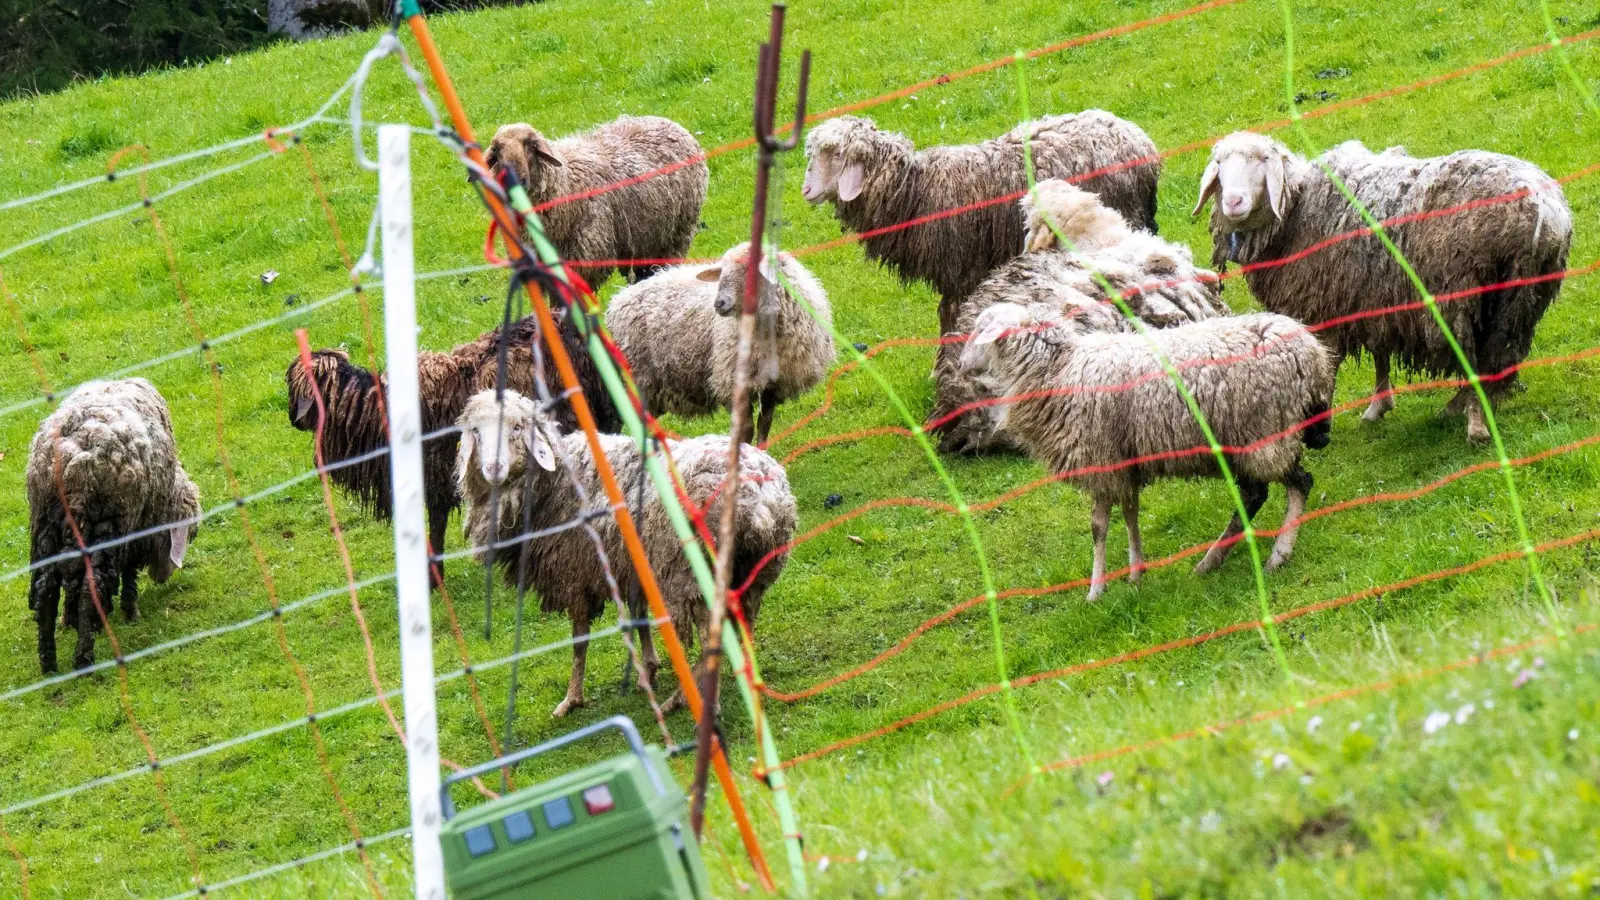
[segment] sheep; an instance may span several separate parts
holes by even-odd
[[[1537,323],[1560,290],[1572,237],[1572,215],[1559,185],[1532,163],[1501,154],[1467,150],[1440,157],[1414,158],[1397,146],[1375,154],[1357,141],[1344,142],[1311,162],[1271,138],[1239,131],[1216,143],[1203,175],[1195,215],[1216,196],[1210,222],[1216,266],[1240,263],[1251,291],[1266,308],[1315,324],[1418,301],[1416,289],[1378,239],[1361,237],[1320,247],[1314,260],[1259,268],[1249,267],[1301,253],[1365,223],[1322,168],[1331,169],[1379,221],[1455,209],[1447,215],[1413,219],[1386,229],[1429,290],[1438,296],[1511,281],[1539,279],[1512,287],[1473,294],[1437,306],[1476,373],[1499,373],[1527,358]],[[1363,418],[1377,422],[1393,407],[1390,366],[1425,375],[1463,377],[1465,372],[1429,310],[1418,308],[1351,320],[1325,330],[1322,336],[1341,362],[1347,355],[1371,354],[1376,370],[1377,390]],[[1466,412],[1468,441],[1481,443],[1490,436],[1473,389],[1467,385],[1447,404],[1445,414]],[[1512,379],[1482,382],[1491,402],[1505,395]],[[1510,194],[1510,202],[1481,203]]]
[[[498,328],[447,353],[419,352],[419,386],[424,434],[446,431],[423,442],[424,489],[432,554],[443,554],[449,515],[459,504],[453,472],[458,436],[451,428],[473,394],[496,385],[500,336]],[[346,350],[324,349],[312,353],[312,377],[327,409],[321,447],[328,466],[385,449],[389,443],[380,390],[386,390],[386,379],[351,363]],[[380,453],[362,461],[329,469],[329,477],[355,497],[362,506],[381,521],[392,516],[390,469],[387,454]],[[615,429],[621,425],[616,410],[565,311],[556,311],[557,327],[579,377],[579,384],[601,429]],[[533,341],[541,341],[537,319],[531,315],[515,323],[508,333],[506,385],[533,392]],[[301,431],[315,432],[319,420],[311,381],[298,358],[286,370],[290,424]],[[542,354],[542,377],[549,386],[559,385],[559,374],[547,354]],[[575,425],[576,419],[564,404],[555,412],[562,424]],[[442,581],[444,566],[441,559],[430,570],[434,588]]]
[[[732,405],[739,323],[750,249],[747,241],[727,250],[717,264],[675,266],[616,294],[606,312],[606,324],[629,362],[642,393],[656,411],[697,416]],[[750,412],[743,440],[749,442],[758,396],[761,416],[753,434],[762,446],[767,442],[776,406],[812,388],[823,379],[836,359],[830,305],[820,282],[789,253],[779,253],[778,269],[788,287],[777,284],[767,256],[759,266],[756,340],[752,349],[750,380]],[[800,297],[789,296],[791,286]]]
[[[463,531],[482,559],[493,540],[504,542],[524,533],[538,533],[586,515],[601,539],[618,589],[625,597],[637,588],[637,577],[609,508],[584,433],[564,433],[559,425],[540,415],[532,401],[510,390],[505,395],[504,428],[492,392],[474,395],[459,420],[462,436],[455,472],[464,504]],[[570,618],[574,643],[573,668],[566,696],[552,712],[557,718],[584,704],[583,685],[590,622],[602,613],[610,593],[592,541],[583,531],[568,529],[523,542],[518,551],[495,554],[509,584],[537,591],[543,612],[565,612]],[[782,467],[762,450],[742,444],[732,585],[752,582],[737,595],[749,622],[755,622],[763,597],[785,567],[797,519],[796,502]],[[621,435],[600,435],[601,444],[625,498],[644,506],[630,508],[671,619],[684,631],[686,641],[705,638],[709,613],[666,511],[649,484],[638,444]],[[713,435],[666,443],[690,501],[705,508],[708,521],[720,521],[720,488],[727,470],[728,438]],[[658,663],[647,630],[643,630],[641,684],[653,679]],[[498,516],[490,505],[491,490],[498,484]]]
[[[977,317],[976,334],[962,354],[963,368],[987,368],[1011,394],[1039,392],[1010,406],[1004,426],[1056,475],[1077,471],[1072,480],[1093,499],[1091,526],[1094,548],[1090,601],[1104,593],[1106,533],[1111,506],[1122,505],[1129,541],[1130,581],[1137,582],[1144,564],[1137,516],[1141,487],[1160,478],[1220,477],[1220,469],[1197,422],[1159,362],[1152,346],[1177,368],[1220,444],[1231,448],[1229,464],[1251,519],[1267,499],[1269,483],[1283,483],[1288,493],[1288,510],[1266,566],[1274,570],[1288,561],[1293,551],[1297,523],[1314,480],[1301,466],[1302,444],[1316,449],[1327,445],[1334,369],[1328,350],[1296,320],[1270,313],[1224,317],[1141,334],[1107,333],[1092,319],[1103,314],[1101,307],[1060,311],[1047,304],[996,304]],[[1195,569],[1205,573],[1221,565],[1243,527],[1237,514]],[[1296,431],[1303,421],[1323,417]]]
[[[983,311],[1001,302],[1048,303],[1058,310],[1100,304],[1113,314],[1099,318],[1109,331],[1132,331],[1132,326],[1114,306],[1099,278],[1103,278],[1145,324],[1163,328],[1228,314],[1215,273],[1194,266],[1189,248],[1132,228],[1120,214],[1102,204],[1095,195],[1057,178],[1041,182],[1021,202],[1026,227],[1027,252],[1003,264],[962,302],[955,329],[938,348],[935,365],[936,394],[934,411],[929,416],[929,429],[939,434],[942,452],[980,453],[1022,449],[1000,425],[1003,409],[979,406],[958,414],[964,406],[993,397],[982,374],[960,372],[961,343]],[[1058,247],[1058,232],[1071,246]]]
[[[592,196],[560,203],[542,211],[545,232],[563,258],[577,262],[573,269],[596,289],[617,267],[582,263],[616,260],[673,259],[685,257],[698,228],[709,179],[704,149],[689,131],[664,117],[622,117],[586,132],[552,141],[526,123],[501,125],[491,140],[485,159],[494,174],[509,168],[526,189],[535,206],[559,198],[596,191]],[[651,275],[659,265],[626,266],[623,275],[631,281]],[[597,189],[636,179],[624,187],[601,191]]]
[[[201,514],[199,491],[179,461],[168,407],[159,392],[143,378],[88,382],[72,392],[42,423],[31,444],[25,479],[30,512],[32,577],[28,602],[37,619],[39,663],[44,674],[57,671],[55,623],[63,592],[66,600],[60,610],[65,624],[78,632],[72,666],[83,669],[94,662],[94,634],[119,588],[122,613],[131,622],[137,615],[137,577],[145,569],[156,584],[166,583],[176,568],[181,568]],[[92,584],[82,555],[39,566],[44,560],[79,549],[78,539],[91,548],[139,533],[142,537],[89,552]]]
[[[817,125],[807,137],[805,151],[809,160],[801,193],[811,204],[830,203],[845,229],[861,234],[867,257],[893,266],[904,282],[926,281],[940,294],[939,319],[940,334],[953,330],[959,303],[996,267],[1024,250],[1022,226],[1008,203],[992,203],[1027,187],[1022,144],[1029,142],[1038,178],[1079,178],[1099,172],[1082,183],[1139,228],[1155,231],[1160,158],[1155,145],[1140,128],[1107,112],[1093,109],[1026,122],[1001,137],[976,144],[936,147],[918,151],[904,135],[879,130],[870,119],[845,116]],[[880,234],[871,232],[987,200],[991,205]]]

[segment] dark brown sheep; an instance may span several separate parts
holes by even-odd
[[[449,431],[426,440],[422,456],[431,553],[443,553],[448,517],[460,502],[454,476],[459,434],[452,429],[472,394],[495,387],[500,333],[498,328],[448,353],[422,351],[418,356],[423,433]],[[345,350],[325,349],[312,353],[312,371],[328,412],[322,448],[328,466],[385,448],[388,441],[383,409],[376,391],[386,387],[385,380],[351,363]],[[330,469],[329,476],[379,519],[392,516],[391,485],[387,454]],[[601,431],[618,431],[621,423],[577,332],[563,311],[556,314],[562,339],[578,373],[580,384]],[[514,324],[508,336],[506,387],[530,394],[534,393],[532,342],[540,339],[537,320],[532,315]],[[318,423],[317,406],[302,364],[297,360],[286,369],[290,423],[299,430],[314,432]],[[542,378],[554,394],[562,390],[559,375],[547,352],[543,354]],[[563,403],[549,413],[552,419],[571,429],[578,427],[570,406]],[[432,572],[435,586],[444,574],[442,560]]]

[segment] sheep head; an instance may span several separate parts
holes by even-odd
[[[1040,182],[1020,200],[1027,226],[1026,251],[1048,250],[1059,246],[1058,234],[1071,244],[1071,249],[1087,252],[1119,243],[1132,232],[1125,219],[1117,212],[1104,205],[1096,195],[1059,178],[1052,178]]]
[[[879,131],[871,119],[843,116],[817,125],[807,136],[805,148],[808,164],[802,187],[803,198],[813,205],[825,202],[851,202],[860,195],[866,182],[885,166],[896,161],[909,161],[914,151],[911,142],[902,135]]]
[[[149,567],[150,576],[157,583],[165,583],[176,569],[182,568],[188,546],[198,531],[201,508],[198,488],[180,466],[175,474],[176,482],[169,507],[166,511],[166,521],[174,523],[164,532],[160,532],[153,538],[154,548]]]
[[[749,242],[743,242],[728,250],[716,264],[703,270],[695,277],[700,281],[718,284],[714,307],[717,314],[723,316],[736,315],[742,306],[748,272]],[[769,254],[764,253],[758,267],[757,290],[757,314],[769,314],[772,310],[779,290]]]
[[[524,476],[530,455],[539,468],[553,472],[557,466],[552,442],[560,436],[557,427],[541,416],[534,401],[509,388],[498,400],[493,388],[473,394],[458,421],[461,433],[457,462],[457,479],[464,485],[475,471],[488,485],[500,485]]]
[[[289,405],[289,421],[297,430],[314,431],[317,425],[316,398],[315,393],[320,393],[325,405],[332,405],[343,392],[352,388],[358,393],[363,393],[372,387],[374,379],[371,374],[349,363],[348,353],[341,349],[322,349],[311,353],[312,364],[309,375],[298,356],[289,366],[285,374]]]
[[[1257,231],[1283,219],[1291,202],[1290,166],[1294,156],[1288,148],[1276,140],[1249,132],[1236,132],[1219,141],[1213,148],[1209,162],[1202,176],[1199,196],[1193,214],[1199,215],[1209,199],[1216,197],[1216,216],[1233,232]]]
[[[552,167],[563,167],[566,163],[559,150],[537,130],[525,123],[514,123],[500,126],[491,141],[484,160],[495,175],[509,168],[535,201],[547,200]]]

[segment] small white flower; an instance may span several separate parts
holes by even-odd
[[[1494,707],[1494,701],[1491,699],[1485,699],[1482,704],[1483,708],[1487,710],[1492,710]]]
[[[1567,736],[1570,741],[1576,741],[1579,737],[1580,733],[1578,729],[1574,728],[1569,731]]]
[[[1348,730],[1351,732],[1355,732],[1359,730],[1362,726],[1362,722],[1358,720],[1350,723]]]
[[[819,873],[826,872],[830,864],[830,860],[828,856],[823,856],[818,861],[817,869]]]
[[[1315,733],[1323,723],[1323,718],[1319,715],[1312,717],[1306,724],[1307,733]]]
[[[1475,705],[1471,703],[1467,703],[1458,709],[1454,718],[1455,723],[1459,725],[1465,724],[1466,722],[1476,711]]]
[[[868,857],[868,852],[866,848],[861,848],[856,856],[857,862],[865,862]]]
[[[1450,723],[1452,716],[1448,713],[1440,711],[1435,711],[1428,716],[1424,723],[1424,728],[1425,734],[1432,735]]]
[[[1215,810],[1210,810],[1203,815],[1200,820],[1198,826],[1200,831],[1204,833],[1213,833],[1219,829],[1221,822],[1221,815]]]
[[[1274,770],[1281,770],[1291,765],[1292,761],[1290,757],[1284,753],[1278,753],[1273,758],[1272,763]]]
[[[1299,780],[1302,785],[1308,785],[1312,783],[1315,778],[1309,773],[1301,776]]]
[[[1114,779],[1114,773],[1108,770],[1101,773],[1096,779],[1098,784],[1102,787],[1109,785]]]

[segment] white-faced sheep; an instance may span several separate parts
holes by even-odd
[[[199,493],[178,459],[170,416],[164,399],[146,379],[132,378],[117,381],[88,383],[75,390],[42,423],[31,444],[26,480],[31,530],[31,559],[35,564],[67,552],[73,557],[39,566],[32,573],[30,604],[37,618],[39,660],[43,673],[56,672],[55,620],[64,590],[63,620],[78,633],[72,665],[80,669],[94,663],[94,635],[119,588],[122,613],[131,621],[137,614],[137,576],[145,569],[156,583],[164,583],[183,562],[201,513]],[[79,537],[91,551],[86,559],[77,553]],[[134,540],[102,546],[146,531]]]
[[[325,349],[312,353],[312,374],[326,412],[321,445],[331,480],[349,492],[375,517],[386,521],[392,513],[389,460],[381,451],[389,444],[381,391],[387,391],[385,379],[351,363],[345,350]],[[452,428],[472,395],[496,384],[500,335],[498,328],[447,353],[419,352],[419,382],[424,434],[446,431],[424,442],[423,461],[425,496],[432,553],[443,554],[449,514],[460,504],[454,474],[458,435]],[[615,429],[621,423],[575,328],[562,310],[555,315],[563,341],[579,377],[580,385],[601,429]],[[507,337],[507,386],[533,393],[533,341],[541,341],[536,317],[528,316],[513,325]],[[298,358],[286,370],[290,423],[301,431],[315,432],[319,420],[311,381]],[[552,390],[559,390],[559,375],[547,352],[543,353],[542,377]],[[553,413],[562,424],[575,425],[570,408],[564,404]],[[435,587],[444,569],[441,561],[433,570]],[[357,457],[367,457],[358,462],[336,465]]]
[[[546,234],[564,259],[573,261],[575,271],[596,289],[616,268],[583,264],[605,260],[677,259],[685,256],[697,231],[709,177],[702,147],[690,132],[666,118],[624,116],[583,133],[551,141],[530,125],[519,123],[500,126],[489,146],[485,159],[492,169],[509,168],[523,184],[535,205],[592,191],[592,195],[556,204],[541,213]],[[643,265],[626,269],[623,275],[631,280],[650,275],[658,266]],[[626,186],[600,190],[627,181]]]
[[[1029,251],[1003,264],[962,302],[955,330],[939,348],[935,363],[936,397],[929,428],[939,434],[941,451],[980,453],[1022,448],[1001,426],[1004,410],[995,406],[964,407],[996,397],[981,372],[961,372],[961,337],[971,333],[980,313],[999,303],[1045,304],[1062,311],[1085,305],[1103,305],[1113,315],[1097,317],[1110,331],[1134,330],[1113,304],[1106,283],[1146,325],[1164,328],[1228,314],[1214,273],[1195,266],[1189,248],[1129,226],[1120,214],[1102,204],[1095,195],[1057,178],[1041,182],[1021,201]]]
[[[1289,508],[1266,567],[1275,569],[1289,559],[1312,478],[1301,466],[1303,446],[1325,447],[1330,429],[1326,418],[1297,430],[1304,421],[1328,412],[1335,372],[1326,348],[1297,321],[1273,313],[1224,317],[1142,334],[1108,333],[1090,319],[1103,314],[1093,307],[1062,313],[1047,305],[1000,304],[979,315],[976,334],[962,354],[964,365],[984,368],[1002,381],[1008,394],[1031,394],[1009,408],[1005,425],[1033,456],[1057,474],[1077,472],[1070,480],[1092,497],[1091,529],[1095,547],[1089,600],[1100,597],[1105,585],[1105,544],[1111,506],[1122,506],[1129,539],[1130,581],[1137,581],[1143,562],[1137,507],[1142,486],[1163,478],[1220,477],[1220,468],[1200,427],[1153,351],[1151,342],[1178,370],[1220,444],[1230,448],[1229,464],[1251,518],[1265,501],[1270,483],[1285,484]],[[1195,570],[1208,571],[1222,564],[1243,526],[1237,514]]]
[[[518,535],[552,529],[586,515],[600,537],[619,589],[626,598],[638,584],[583,433],[564,434],[558,426],[538,414],[533,401],[513,392],[506,392],[504,426],[492,391],[475,395],[460,420],[463,435],[456,469],[464,505],[464,533],[480,554],[494,541],[516,543]],[[563,612],[570,618],[575,642],[572,675],[566,695],[553,712],[557,717],[584,703],[583,686],[588,632],[593,619],[602,614],[610,594],[593,542],[583,531],[571,528],[519,543],[494,555],[513,587],[520,580],[539,595],[544,612]],[[741,444],[741,480],[738,492],[732,584],[741,585],[758,565],[762,566],[738,598],[752,624],[766,592],[781,574],[796,524],[796,504],[782,467],[763,451]],[[638,445],[622,435],[601,435],[602,447],[629,504],[644,503],[630,508],[670,616],[688,642],[705,636],[709,613],[665,509],[650,486]],[[712,435],[667,444],[690,501],[705,506],[709,521],[719,521],[729,448],[726,437]],[[658,664],[646,630],[641,679],[652,679]],[[490,507],[491,490],[498,484],[499,515]],[[581,501],[568,461],[584,494]]]
[[[1261,265],[1298,254],[1366,225],[1322,167],[1332,170],[1378,220],[1406,218],[1385,229],[1433,295],[1473,292],[1437,305],[1476,373],[1501,373],[1527,357],[1537,323],[1558,293],[1572,240],[1572,216],[1559,185],[1532,163],[1501,154],[1467,150],[1440,157],[1416,158],[1397,147],[1375,154],[1357,141],[1346,141],[1311,162],[1271,138],[1240,131],[1216,143],[1202,178],[1196,215],[1216,196],[1211,222],[1215,265],[1244,264],[1250,290],[1265,307],[1313,325],[1419,301],[1418,292],[1379,240],[1372,236],[1342,240],[1318,249],[1314,258],[1280,265]],[[1392,407],[1391,366],[1422,374],[1464,377],[1457,358],[1429,310],[1417,308],[1352,319],[1321,332],[1338,357],[1370,353],[1377,369],[1377,390],[1364,418],[1376,422]],[[1466,412],[1468,440],[1481,441],[1490,437],[1472,387],[1466,387],[1445,407],[1448,413]],[[1491,399],[1501,398],[1514,382],[1506,377],[1482,383]],[[1520,285],[1489,291],[1481,287],[1521,280]]]
[[[673,267],[616,294],[606,312],[606,324],[629,362],[643,395],[654,411],[696,415],[732,406],[740,311],[748,268],[748,242],[732,247],[715,266],[689,265]],[[831,311],[825,291],[812,274],[788,253],[779,253],[778,270],[784,282],[800,294],[797,299],[775,278],[768,258],[763,258],[758,277],[757,331],[750,359],[750,427],[759,397],[761,418],[753,430],[757,441],[766,443],[776,406],[811,389],[824,378],[837,356],[831,333]]]
[[[1140,228],[1154,230],[1160,162],[1155,143],[1137,126],[1099,109],[1026,122],[1003,136],[976,144],[916,149],[906,136],[878,130],[870,119],[845,116],[815,126],[805,140],[809,162],[803,186],[803,197],[812,204],[830,202],[845,229],[861,234],[867,257],[893,266],[903,281],[926,280],[940,295],[940,334],[953,330],[958,304],[996,267],[1024,250],[1022,225],[1010,203],[993,202],[1027,188],[1022,144],[1029,142],[1038,178],[1084,178],[1081,185]],[[878,234],[873,231],[988,201],[990,205]]]

